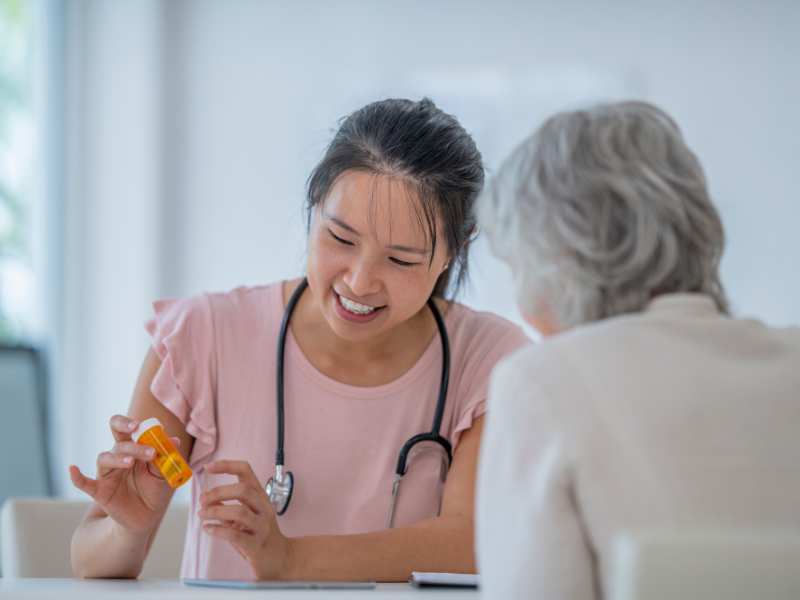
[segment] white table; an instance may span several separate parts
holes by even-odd
[[[78,600],[123,598],[130,599],[159,599],[244,600],[257,598],[301,600],[322,600],[327,598],[365,600],[429,600],[434,597],[449,600],[480,600],[480,594],[473,589],[429,588],[418,589],[406,584],[380,584],[373,590],[249,590],[195,587],[186,586],[176,580],[96,580],[23,578],[25,579],[0,579],[0,599],[5,600],[17,599]]]

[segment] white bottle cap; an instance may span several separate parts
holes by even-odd
[[[138,442],[140,436],[144,434],[148,430],[156,426],[162,426],[161,422],[156,418],[148,418],[140,423],[138,427],[132,432],[131,436],[134,442]]]

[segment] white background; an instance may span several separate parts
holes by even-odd
[[[62,493],[70,494],[65,465],[74,462],[92,473],[95,454],[109,445],[108,416],[125,410],[148,342],[142,326],[154,297],[186,295],[295,276],[302,271],[304,246],[303,185],[341,117],[369,101],[389,96],[430,97],[473,132],[490,170],[549,113],[596,100],[635,97],[655,102],[674,116],[704,165],[729,238],[722,271],[736,315],[756,316],[776,325],[800,324],[800,247],[796,240],[800,163],[800,2],[593,2],[269,2],[76,0],[67,4],[64,222],[63,291],[53,298],[62,359],[52,421],[58,484]],[[476,247],[474,284],[462,300],[516,319],[507,269]]]

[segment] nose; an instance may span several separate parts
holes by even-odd
[[[361,299],[365,299],[371,295],[379,292],[380,285],[376,275],[376,269],[374,264],[368,260],[363,258],[357,260],[351,265],[344,277],[344,282],[353,293]]]

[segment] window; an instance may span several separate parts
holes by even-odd
[[[33,256],[31,240],[33,211],[31,202],[35,133],[32,96],[32,2],[24,0],[0,0],[0,342],[6,343],[31,337],[35,317]]]

